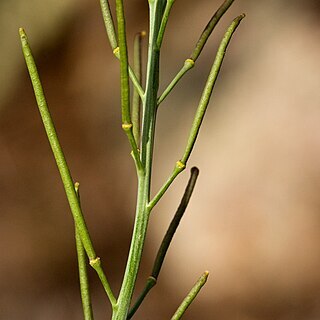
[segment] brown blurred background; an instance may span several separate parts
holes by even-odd
[[[299,1],[271,0],[267,1],[239,0],[230,9],[211,38],[193,70],[189,72],[159,110],[154,168],[153,192],[157,191],[182,153],[194,112],[221,37],[232,18],[243,12],[247,13],[230,46],[193,154],[188,167],[195,165],[200,168],[200,176],[189,207],[173,242],[156,286],[135,318],[157,320],[168,319],[200,274],[207,268],[211,273],[207,284],[183,319],[260,320],[320,320],[320,89],[320,6],[317,0]],[[18,27],[25,27],[36,58],[50,108],[74,178],[81,183],[82,204],[97,252],[101,256],[112,287],[118,293],[131,235],[135,202],[136,180],[127,142],[120,125],[119,90],[119,67],[111,52],[105,33],[98,1],[80,0],[13,1],[1,0],[0,5],[1,48],[0,55],[0,214],[0,319],[82,319],[78,285],[73,224],[60,180],[42,126],[19,44]],[[175,2],[164,41],[161,65],[161,92],[172,78],[190,53],[204,26],[221,1],[214,0],[190,1]],[[151,268],[156,251],[172,215],[177,207],[189,174],[187,169],[176,181],[152,215],[137,288],[138,293]],[[126,1],[129,50],[135,33],[147,29],[147,0]],[[110,319],[110,308],[95,274],[90,270],[95,319]]]

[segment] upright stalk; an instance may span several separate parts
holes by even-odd
[[[143,103],[142,137],[141,148],[141,161],[143,170],[138,172],[138,190],[136,212],[136,216],[132,238],[128,259],[125,272],[116,307],[113,314],[112,320],[125,320],[129,310],[132,296],[140,263],[146,234],[150,211],[147,205],[150,199],[151,177],[155,127],[158,88],[159,82],[159,50],[156,44],[157,37],[162,17],[164,6],[164,0],[149,0],[150,17],[148,51],[148,58],[146,76],[146,88]]]
[[[146,295],[156,283],[166,253],[188,203],[194,186],[198,170],[192,168],[192,176],[187,188],[186,193],[168,229],[158,253],[151,276],[149,277],[145,288],[129,313],[133,293],[141,260],[150,213],[163,195],[180,172],[184,170],[196,140],[205,113],[228,45],[234,32],[243,18],[244,14],[234,20],[223,37],[201,98],[190,132],[186,148],[182,158],[176,162],[173,172],[152,200],[150,200],[152,167],[157,108],[185,73],[193,67],[215,26],[234,0],[225,0],[206,26],[192,54],[162,95],[158,99],[160,49],[171,8],[175,0],[149,0],[149,30],[148,53],[145,90],[141,86],[139,75],[141,70],[139,46],[136,55],[138,68],[133,72],[128,63],[128,57],[126,35],[126,27],[123,0],[116,0],[117,34],[114,24],[108,0],[100,0],[105,25],[111,46],[114,54],[120,61],[122,127],[128,138],[136,166],[138,181],[136,212],[132,238],[125,272],[118,298],[114,296],[102,267],[100,259],[96,254],[82,213],[78,191],[78,185],[74,184],[55,129],[47,104],[32,53],[24,29],[20,29],[22,47],[41,116],[63,183],[75,223],[76,237],[79,260],[80,281],[85,319],[91,320],[93,316],[90,299],[85,257],[85,252],[89,259],[89,263],[96,271],[110,301],[112,308],[112,320],[126,320],[132,317]],[[179,320],[205,283],[209,272],[205,272],[184,300],[171,320]],[[135,93],[133,107],[131,113],[129,80],[131,77]],[[142,123],[140,131],[140,98],[142,103]]]

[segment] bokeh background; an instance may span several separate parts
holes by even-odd
[[[266,1],[238,0],[223,18],[193,69],[184,78],[159,110],[153,181],[153,193],[161,186],[182,154],[194,113],[218,45],[225,29],[236,15],[245,12],[247,16],[240,26],[228,50],[198,141],[188,165],[200,167],[200,175],[190,205],[174,239],[156,286],[134,319],[168,320],[185,295],[204,270],[211,271],[208,282],[183,319],[260,320],[320,320],[320,99],[320,6],[317,0],[270,0]],[[43,1],[1,0],[0,5],[1,48],[0,53],[0,250],[0,319],[82,319],[79,294],[73,223],[58,174],[42,126],[19,44],[18,29],[22,25],[26,30],[36,58],[50,108],[74,178],[81,183],[82,204],[96,250],[101,258],[114,291],[118,293],[130,241],[135,203],[136,179],[127,141],[120,124],[119,87],[119,65],[112,55],[105,33],[98,1],[81,0]],[[214,0],[186,1],[175,2],[164,41],[161,62],[161,91],[165,88],[192,50],[201,31],[221,1]],[[141,289],[150,271],[157,248],[182,195],[189,174],[187,169],[177,180],[152,214],[136,292]],[[147,0],[125,1],[130,51],[135,32],[147,29]],[[110,319],[110,308],[95,274],[90,270],[94,312],[97,319]]]

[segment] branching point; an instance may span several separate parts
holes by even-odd
[[[132,123],[124,123],[123,125],[122,123],[122,128],[124,131],[128,131],[131,130],[132,126],[133,127]]]
[[[90,259],[89,263],[94,269],[101,266],[101,261],[100,257],[96,257],[95,259]]]
[[[185,60],[184,65],[186,67],[189,69],[190,69],[194,66],[195,62],[195,61],[189,58]]]
[[[176,162],[176,168],[182,171],[183,170],[186,168],[186,165],[182,162],[180,160]]]

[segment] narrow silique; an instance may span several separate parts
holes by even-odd
[[[123,0],[115,0],[116,12],[116,25],[112,16],[108,0],[100,0],[102,14],[108,38],[115,57],[120,60],[121,105],[122,127],[128,139],[136,169],[138,186],[135,219],[131,243],[125,271],[119,294],[115,296],[110,286],[100,258],[95,252],[80,204],[79,183],[73,180],[63,153],[47,104],[31,49],[24,29],[19,29],[22,48],[42,120],[63,184],[75,224],[75,236],[78,259],[81,297],[83,308],[84,320],[94,319],[90,296],[87,269],[88,264],[96,271],[112,307],[111,320],[124,320],[132,318],[148,293],[156,283],[167,251],[177,228],[190,200],[199,172],[195,166],[191,170],[190,178],[180,204],[169,226],[158,251],[152,270],[144,288],[135,302],[132,299],[142,254],[150,215],[153,209],[178,175],[185,169],[199,132],[218,75],[229,43],[244,14],[235,18],[227,29],[220,43],[199,102],[185,147],[180,159],[174,164],[172,172],[158,191],[152,196],[151,192],[152,164],[157,114],[158,108],[182,77],[194,66],[208,39],[220,19],[235,0],[225,0],[208,22],[200,36],[191,55],[185,60],[181,69],[162,93],[159,93],[160,54],[167,23],[174,0],[149,0],[149,17],[148,50],[146,66],[145,84],[141,84],[141,50],[142,38],[146,35],[144,31],[137,33],[134,42],[133,63],[132,68],[128,63],[127,36]],[[171,319],[180,319],[205,283],[209,274],[206,270],[186,296]],[[133,85],[132,100],[130,93],[130,80]]]

